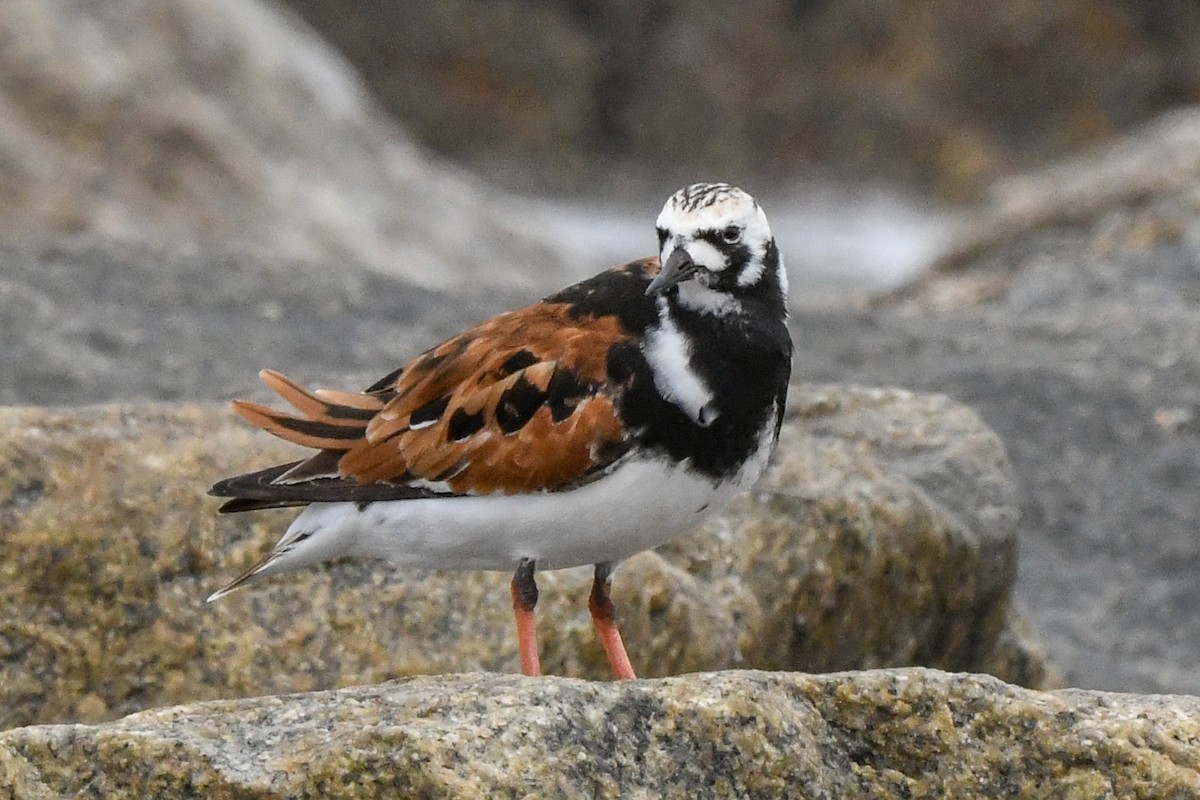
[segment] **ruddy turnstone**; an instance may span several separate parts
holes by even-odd
[[[538,598],[535,570],[595,565],[589,610],[616,677],[635,677],[614,619],[610,590],[613,571],[623,559],[681,535],[756,481],[777,441],[788,384],[792,346],[786,323],[787,277],[764,213],[750,194],[721,182],[686,186],[669,198],[656,222],[660,255],[620,265],[521,309],[498,315],[432,348],[361,392],[306,390],[277,372],[263,370],[261,379],[299,412],[291,413],[237,400],[233,408],[249,422],[282,439],[317,450],[310,458],[222,480],[209,491],[228,499],[221,512],[305,506],[270,554],[208,599],[215,600],[255,579],[343,556],[376,557],[431,568],[515,571],[511,587],[523,674],[540,675],[533,611]]]

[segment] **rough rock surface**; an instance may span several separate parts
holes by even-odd
[[[0,237],[29,240],[83,231],[185,248],[189,245],[248,248],[282,260],[350,261],[436,287],[531,284],[563,269],[531,224],[512,212],[512,200],[468,175],[424,155],[369,98],[355,73],[307,27],[281,8],[252,0],[116,0],[97,5],[83,0],[5,0],[0,11]]]
[[[569,679],[487,675],[424,677],[328,692],[206,703],[142,712],[102,726],[60,725],[29,727],[0,734],[0,787],[19,797],[333,798],[412,797],[880,798],[910,797],[1060,799],[1185,800],[1200,797],[1200,699],[1074,691],[1040,693],[1012,687],[990,677],[911,669],[824,675],[752,672],[703,673],[652,681],[592,683]]]
[[[853,170],[874,180],[887,176],[957,194],[979,191],[991,177],[1106,138],[1176,104],[1200,100],[1200,39],[1185,32],[1200,30],[1200,7],[1175,0],[1046,0],[1042,2],[964,3],[954,0],[804,0],[787,3],[753,0],[720,10],[702,0],[552,2],[442,0],[417,5],[365,0],[347,6],[317,0],[286,0],[350,57],[385,105],[427,144],[519,185],[574,187],[590,191],[629,173],[674,184],[680,175],[717,174],[745,183],[772,182],[813,165]]]
[[[219,518],[203,489],[217,477],[286,459],[293,452],[215,407],[125,406],[68,410],[0,409],[0,616],[0,728],[40,721],[97,721],[148,707],[211,698],[323,689],[425,672],[517,669],[506,573],[426,573],[359,561],[346,561],[264,581],[209,606],[203,597],[259,558],[279,536],[291,515],[277,512]],[[631,658],[648,676],[741,666],[815,670],[914,664],[993,672],[1030,685],[1043,681],[1041,656],[1023,643],[1008,617],[1007,594],[1014,568],[1015,518],[1013,488],[1002,446],[971,412],[942,398],[880,391],[794,388],[777,464],[756,492],[680,544],[630,559],[615,578],[614,595]],[[591,572],[584,568],[539,575],[543,667],[551,674],[609,677],[585,607]]]
[[[1023,490],[1021,558],[1016,594],[1070,685],[1123,690],[1200,693],[1200,580],[1200,535],[1200,306],[1200,109],[1171,115],[1109,147],[1006,185],[994,217],[981,223],[978,235],[934,273],[870,311],[819,313],[797,321],[804,344],[798,347],[796,373],[817,379],[869,381],[947,393],[976,409],[1004,440]]]

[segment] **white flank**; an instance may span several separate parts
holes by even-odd
[[[710,425],[716,418],[712,392],[693,370],[690,363],[691,343],[677,327],[669,314],[666,298],[660,296],[658,302],[660,325],[647,333],[641,349],[651,367],[656,388],[669,401],[681,409],[692,419],[702,425]]]
[[[342,555],[382,558],[395,563],[429,568],[511,570],[523,558],[536,559],[538,569],[555,569],[622,559],[675,538],[698,524],[706,514],[722,507],[741,489],[734,480],[717,485],[683,466],[660,460],[629,460],[605,477],[574,490],[523,495],[496,495],[376,502],[361,510],[353,503],[312,504],[294,521],[289,531],[312,531],[311,541],[326,559]],[[284,559],[261,574],[294,568]],[[313,563],[298,552],[305,563]]]

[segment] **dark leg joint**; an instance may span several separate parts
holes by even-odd
[[[600,563],[595,566],[594,582],[589,599],[589,608],[593,615],[608,620],[613,620],[615,613],[615,608],[610,597],[612,565],[608,563]]]
[[[598,637],[605,651],[616,679],[631,679],[637,677],[630,662],[620,635],[614,621],[615,608],[610,598],[611,578],[614,564],[610,563],[598,563],[595,568],[595,576],[589,602],[589,608]]]
[[[538,590],[534,576],[536,563],[534,559],[524,558],[520,561],[513,578],[511,586],[514,605],[521,610],[532,612],[538,601]]]

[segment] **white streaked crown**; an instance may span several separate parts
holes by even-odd
[[[737,230],[738,238],[735,243],[741,243],[750,249],[751,257],[738,281],[740,285],[747,286],[754,283],[763,270],[762,260],[772,236],[765,214],[753,197],[739,188],[721,183],[701,183],[681,189],[668,199],[655,224],[663,237],[659,256],[665,261],[674,249],[683,248],[697,265],[714,274],[729,268],[727,259],[718,247],[703,238],[703,234]]]

